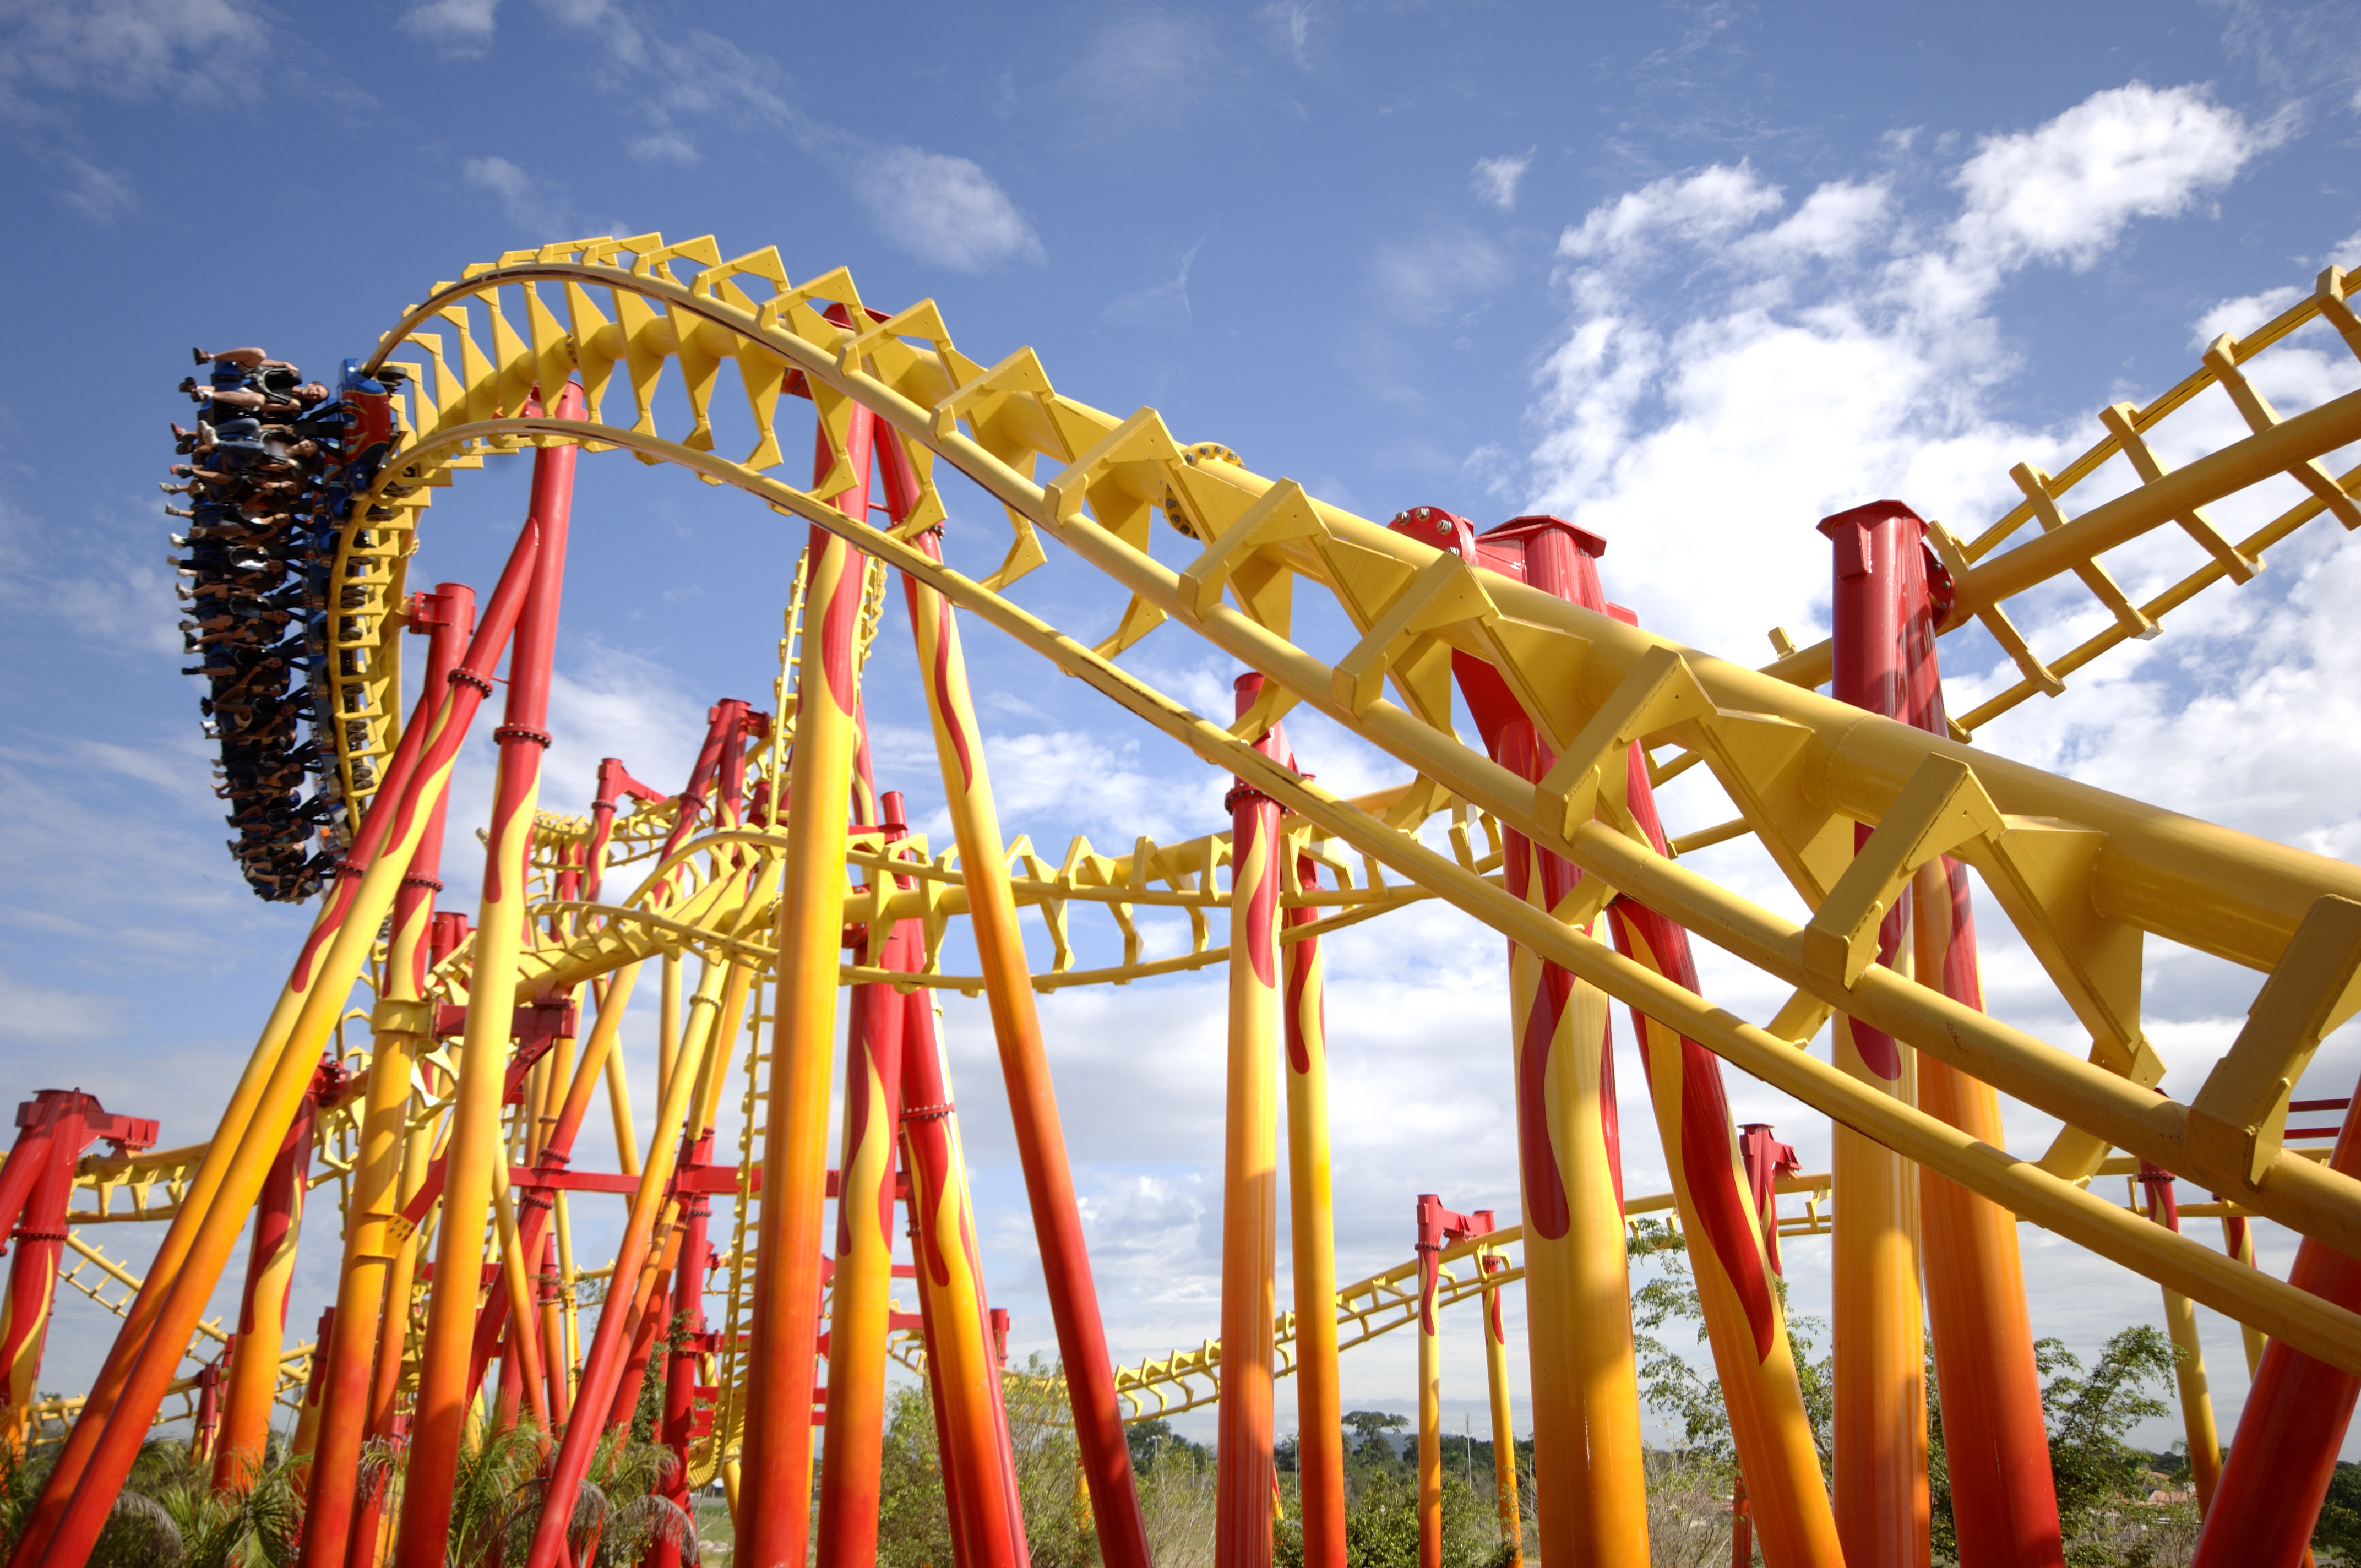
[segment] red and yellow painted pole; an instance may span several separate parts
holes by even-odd
[[[1834,1477],[1838,1529],[1850,1560],[1923,1567],[1930,1554],[1924,1376],[1925,1347],[1919,1282],[1916,1174],[1899,1155],[1850,1127],[1836,1126],[1831,1170],[1836,1193],[1832,1248],[1835,1388]],[[1819,526],[1834,543],[1832,696],[1873,712],[1900,718],[1911,709],[1909,682],[1904,660],[1900,557],[1917,549],[1917,533],[1902,509],[1871,506],[1825,519]],[[1839,1014],[1834,1024],[1836,1065],[1850,1076],[1898,1100],[1915,1099],[1905,1052],[1891,1036]],[[1912,902],[1906,889],[1884,916],[1879,930],[1879,962],[1900,969]],[[1856,847],[1868,840],[1871,828],[1857,825]]]
[[[1288,846],[1279,836],[1279,807],[1261,792],[1235,779],[1225,802],[1233,819],[1227,1029],[1228,1049],[1221,1282],[1221,1375],[1217,1417],[1216,1563],[1222,1568],[1266,1568],[1272,1557],[1270,1493],[1273,1474],[1279,1014],[1279,970],[1280,882]],[[1244,717],[1260,696],[1264,678],[1249,672],[1235,681],[1235,711]],[[1255,740],[1257,750],[1275,758],[1287,755],[1279,730],[1275,726]]]
[[[884,1410],[886,1344],[890,1324],[895,1167],[901,1108],[905,1025],[908,1009],[890,984],[853,987],[849,1014],[836,1246],[829,1321],[828,1393],[820,1475],[818,1550],[821,1568],[866,1568],[875,1561]],[[922,966],[917,921],[903,921],[887,937],[885,968],[909,970]],[[884,819],[898,822],[902,797],[889,792],[880,804]]]
[[[2063,1550],[2015,1214],[1945,1178],[1920,1170],[1924,1264],[1929,1329],[1937,1366],[1956,1530],[1963,1562],[1988,1563],[2008,1568],[2059,1568]],[[1918,973],[1959,1001],[1981,1010],[1982,1000],[1966,870],[1946,858],[1917,872],[1912,917]],[[1923,1054],[1916,1062],[1919,1108],[1994,1147],[2005,1147],[1997,1094],[1991,1086]]]
[[[939,1404],[947,1496],[952,1506],[965,1568],[1020,1568],[1027,1555],[1013,1476],[1005,1464],[1001,1434],[999,1362],[992,1344],[985,1288],[955,1108],[928,991],[917,988],[905,998],[902,1135],[910,1183],[909,1202],[916,1220],[913,1262],[929,1333],[928,1378]]]
[[[2017,1568],[2059,1568],[2064,1555],[2015,1216],[2004,1208],[1923,1168],[1918,1182],[1926,1313],[1940,1387],[1954,1519],[1963,1561]],[[1935,628],[1947,609],[1933,599],[1920,520],[1896,502],[1865,510],[1887,521],[1851,528],[1839,554],[1850,568],[1867,568],[1871,587],[1854,589],[1861,596],[1882,590],[1890,600],[1902,686],[1883,676],[1868,695],[1904,705],[1888,714],[1937,735],[1948,733]],[[1940,857],[1916,871],[1910,900],[1913,954],[1919,980],[1980,1012],[1982,996],[1971,900],[1965,867]],[[1914,1061],[1918,1107],[1995,1147],[2005,1146],[1997,1095],[1990,1086],[1928,1057]]]
[[[482,1244],[498,1168],[507,1168],[501,1107],[514,1025],[518,961],[526,927],[530,846],[546,734],[549,687],[562,593],[577,447],[545,445],[535,454],[529,514],[540,543],[530,591],[516,626],[503,724],[494,731],[499,757],[449,1151],[445,1159],[434,1278],[430,1293],[396,1561],[403,1568],[441,1568],[469,1397]],[[579,417],[581,392],[570,382],[557,400],[559,417]]]
[[[257,1053],[256,1093],[235,1095],[221,1126],[243,1133],[213,1140],[199,1172],[215,1171],[210,1192],[194,1179],[140,1299],[158,1298],[146,1314],[136,1305],[75,1431],[93,1433],[79,1451],[70,1442],[43,1500],[55,1513],[36,1513],[12,1563],[80,1568],[96,1540],[224,1266],[328,1040],[368,959],[423,828],[423,815],[446,789],[450,769],[489,680],[463,670],[436,703],[432,721],[406,728],[377,796],[302,949]],[[514,626],[538,553],[537,530],[524,529],[470,650],[470,662],[490,663]]]
[[[226,1372],[220,1437],[214,1459],[212,1482],[216,1490],[244,1492],[263,1468],[275,1397],[313,1146],[317,1094],[305,1094],[264,1185],[252,1231],[235,1351]]]
[[[17,1246],[9,1266],[5,1310],[0,1309],[0,1365],[5,1368],[5,1396],[8,1410],[6,1442],[21,1455],[27,1435],[25,1412],[38,1397],[38,1379],[60,1257],[67,1241],[69,1210],[79,1160],[93,1140],[111,1139],[119,1154],[153,1146],[158,1125],[152,1120],[107,1115],[95,1099],[78,1091],[44,1090],[16,1108],[17,1136],[0,1174],[0,1222]]]
[[[834,534],[814,526],[807,544],[808,625],[800,652],[787,839],[776,939],[774,1047],[765,1108],[764,1158],[735,1561],[748,1568],[802,1568],[807,1552],[813,1408],[830,1074],[838,991],[857,680],[854,646],[861,609],[863,558]],[[870,488],[870,415],[855,406],[848,443],[851,482],[833,501],[853,516],[865,516]],[[823,424],[814,462],[821,484],[834,465]]]
[[[1520,1504],[1516,1443],[1512,1421],[1507,1347],[1502,1305],[1502,1287],[1495,1285],[1485,1291],[1483,1302],[1490,1429],[1493,1454],[1498,1528],[1501,1541],[1510,1549],[1506,1561],[1510,1568],[1523,1568],[1521,1512]],[[1479,1266],[1487,1277],[1506,1273],[1510,1265],[1499,1254],[1488,1251],[1478,1255]]]
[[[1765,1563],[1834,1568],[1845,1563],[1793,1359],[1783,1310],[1748,1187],[1717,1058],[1702,1047],[1633,1010],[1653,1109],[1674,1179],[1675,1205],[1689,1243],[1690,1260]],[[1609,910],[1617,946],[1630,958],[1693,990],[1698,981],[1685,930],[1646,909],[1619,899]],[[1661,832],[1635,748],[1630,786],[1635,815],[1661,848]]]
[[[1618,1116],[1604,993],[1511,942],[1510,977],[1519,1165],[1525,1228],[1526,1293],[1541,1555],[1550,1562],[1636,1562],[1646,1557],[1645,1486],[1622,1221]],[[1555,518],[1522,519],[1477,537],[1466,521],[1434,507],[1400,513],[1393,530],[1594,609],[1604,606],[1594,559],[1606,546],[1597,536]],[[1494,761],[1537,781],[1554,761],[1497,669],[1467,654],[1455,654],[1454,674]],[[1508,891],[1543,908],[1554,909],[1575,890],[1580,874],[1567,862],[1510,832],[1503,848]]]
[[[950,606],[939,594],[914,580],[905,580],[941,775],[970,903],[971,919],[1008,1094],[1015,1138],[1026,1184],[1102,1559],[1111,1568],[1149,1568],[1149,1556],[1102,1321],[1005,864],[1005,852]],[[929,532],[914,543],[939,560],[939,542]],[[891,498],[898,471],[891,461],[885,470]],[[807,799],[798,782],[794,802],[799,815]]]
[[[336,1330],[321,1347],[320,1417],[308,1486],[301,1568],[340,1568],[352,1539],[362,1447],[368,1429],[372,1364],[381,1336],[399,1364],[408,1293],[396,1302],[386,1288],[395,1245],[388,1229],[395,1214],[413,1063],[429,1037],[420,1026],[446,801],[439,799],[431,811],[393,907],[383,970],[386,1007],[372,1021],[374,1050],[365,1100],[335,1310]],[[475,626],[474,590],[447,582],[410,600],[410,627],[429,636],[423,691],[445,692]]]
[[[1314,935],[1283,944],[1285,1083],[1294,1306],[1300,1524],[1305,1568],[1345,1568],[1345,1497],[1337,1332],[1334,1311],[1335,1274],[1323,965],[1319,938]],[[1318,888],[1318,862],[1300,854],[1296,860],[1298,885],[1307,891]],[[1284,913],[1287,926],[1302,927],[1318,920],[1319,909],[1301,905]]]
[[[2175,1375],[2194,1487],[2202,1515],[2211,1506],[2222,1475],[2221,1447],[2193,1303],[2187,1296],[2165,1288],[2163,1300],[2168,1334],[2176,1351]],[[2146,1192],[2151,1222],[2178,1234],[2180,1229],[2175,1179],[2171,1173],[2143,1160],[2138,1179]]]
[[[1527,1301],[1541,1550],[1544,1561],[1620,1563],[1646,1553],[1645,1485],[1621,1207],[1618,1120],[1605,994],[1519,945],[1510,944],[1510,969]],[[1554,908],[1573,891],[1576,874],[1570,865],[1514,833],[1507,835],[1505,868],[1509,891],[1543,908]],[[1538,778],[1550,765],[1528,725],[1517,725],[1503,738],[1502,762]]]
[[[1494,1227],[1491,1211],[1459,1215],[1444,1208],[1437,1194],[1421,1194],[1415,1204],[1415,1246],[1420,1267],[1418,1330],[1418,1423],[1417,1472],[1418,1542],[1421,1568],[1442,1568],[1443,1546],[1439,1310],[1440,1254],[1446,1243],[1489,1233]]]
[[[657,1232],[668,1222],[673,1203],[668,1193],[706,1049],[727,1049],[711,1028],[690,1028],[684,1041],[682,1057],[659,1108],[648,1151],[619,1244],[607,1299],[587,1356],[574,1414],[554,1459],[528,1561],[530,1568],[549,1568],[566,1559],[566,1535],[596,1448],[613,1412],[628,1424],[632,1406],[620,1398],[627,1387],[634,1399],[640,1384],[631,1362],[643,1369],[646,1351],[637,1341],[653,1299],[661,1294],[665,1240]],[[711,979],[718,991],[719,964]]]
[[[1642,1562],[1647,1552],[1612,1090],[1603,996],[1551,966],[1533,963],[1522,981],[1514,947],[1511,960],[1530,1334],[1532,1347],[1536,1482],[1544,1561]],[[1718,1061],[1708,1051],[1634,1011],[1633,1019],[1733,1433],[1761,1520],[1765,1561],[1775,1568],[1843,1561],[1761,1231],[1751,1202]],[[1470,524],[1437,508],[1417,508],[1397,516],[1392,528],[1600,613],[1611,613],[1597,572],[1605,540],[1561,519],[1531,516],[1476,536]],[[1454,674],[1494,758],[1533,778],[1553,762],[1498,670],[1466,653],[1454,655]],[[1693,990],[1697,978],[1683,928],[1620,898],[1607,905],[1617,946],[1630,958]],[[1555,908],[1575,881],[1511,834],[1505,861],[1510,890]],[[1642,757],[1631,748],[1624,773],[1626,807],[1659,854],[1667,852]]]

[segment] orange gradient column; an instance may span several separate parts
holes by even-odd
[[[845,849],[858,698],[854,656],[864,559],[836,535],[815,525],[807,543],[807,620],[800,654],[786,851],[776,934],[775,1042],[767,1094],[763,1189],[735,1561],[748,1568],[802,1568],[807,1549],[812,1431],[828,1127],[845,881]],[[871,421],[866,410],[853,409],[849,444],[851,485],[831,499],[849,514],[865,517],[870,488]],[[814,465],[823,477],[834,465],[823,427]]]
[[[2063,1550],[2015,1214],[1939,1175],[1920,1170],[1922,1241],[1928,1323],[1936,1360],[1957,1534],[1963,1563],[2014,1568],[2060,1568]],[[1913,910],[1916,972],[1956,1000],[1982,1011],[1982,1001],[1966,868],[1946,858],[1917,872]],[[1990,1085],[1922,1054],[1916,1064],[1919,1108],[1994,1147],[2006,1146],[1997,1094]]]
[[[518,965],[527,925],[529,856],[546,733],[549,688],[561,603],[577,447],[544,446],[535,455],[529,511],[540,543],[530,592],[517,622],[502,725],[494,730],[498,760],[449,1149],[445,1157],[434,1282],[430,1292],[397,1553],[401,1568],[441,1568],[467,1405],[475,1392],[470,1381],[485,1228],[493,1205],[494,1168],[508,1164],[501,1108],[514,1026]],[[579,417],[581,390],[569,382],[557,401],[558,417]]]
[[[1518,1160],[1525,1239],[1527,1325],[1533,1409],[1535,1486],[1542,1557],[1550,1563],[1642,1562],[1648,1554],[1644,1473],[1622,1214],[1618,1115],[1605,993],[1511,942],[1509,961]],[[1593,609],[1602,602],[1594,559],[1605,545],[1597,536],[1555,518],[1522,518],[1477,538],[1466,521],[1436,508],[1418,508],[1397,518],[1393,530]],[[1464,652],[1454,656],[1454,674],[1492,758],[1521,777],[1539,781],[1555,760],[1495,668]],[[1511,831],[1504,840],[1504,886],[1536,907],[1554,911],[1577,889],[1578,871]]]
[[[2166,1288],[2163,1298],[2168,1333],[2176,1352],[2175,1374],[2193,1485],[2197,1493],[2201,1517],[2211,1506],[2222,1471],[2221,1447],[2193,1303],[2188,1297]],[[2151,1222],[2178,1234],[2180,1228],[2175,1179],[2170,1172],[2142,1160],[2138,1179],[2147,1190]]]
[[[917,1220],[913,1262],[929,1328],[928,1376],[939,1402],[947,1494],[954,1508],[964,1568],[1018,1568],[1027,1558],[1014,1476],[1005,1463],[1001,1441],[999,1365],[992,1341],[983,1280],[955,1106],[942,1061],[930,992],[918,988],[905,998],[902,1135],[910,1180],[910,1204]]]
[[[1011,1115],[1102,1560],[1112,1568],[1150,1568],[1146,1535],[1084,1236],[1006,866],[1006,853],[950,603],[920,583],[905,580],[948,809],[960,852],[972,928],[1009,1101]],[[891,460],[885,469],[889,498],[913,481]],[[928,531],[913,543],[939,561],[939,536]],[[899,446],[889,443],[884,451],[899,460]]]
[[[826,1407],[818,1501],[818,1559],[824,1568],[870,1568],[876,1557],[893,1248],[892,1219],[906,1006],[890,983],[855,986],[849,1009],[834,1271],[831,1277]],[[916,922],[900,922],[888,938],[884,967],[907,970],[920,967]],[[891,792],[883,797],[882,817],[898,823],[902,798]]]
[[[1294,1347],[1298,1419],[1299,1514],[1305,1568],[1345,1568],[1345,1512],[1337,1340],[1323,963],[1318,937],[1303,937],[1283,945],[1285,1081],[1293,1289],[1296,1318]],[[1318,862],[1300,854],[1295,861],[1299,886],[1309,893],[1318,888]],[[1318,908],[1301,905],[1283,915],[1289,927],[1312,926],[1321,915]]]
[[[301,1568],[338,1568],[346,1560],[360,1492],[359,1462],[368,1422],[373,1359],[382,1336],[398,1364],[409,1303],[388,1296],[388,1277],[394,1246],[388,1229],[394,1216],[413,1061],[427,1036],[417,1026],[424,989],[445,802],[435,804],[395,901],[383,968],[385,1006],[372,1021],[373,1054],[367,1088],[333,1331],[321,1349],[320,1417],[308,1485]],[[474,591],[463,585],[445,583],[410,599],[410,626],[429,638],[423,691],[445,691],[475,623]]]
[[[1421,1194],[1415,1207],[1415,1246],[1420,1270],[1417,1355],[1418,1381],[1417,1491],[1419,1561],[1422,1568],[1442,1568],[1443,1547],[1439,1310],[1440,1254],[1447,1243],[1490,1233],[1495,1218],[1489,1210],[1464,1215],[1444,1209],[1436,1194]]]
[[[1483,1302],[1491,1439],[1493,1446],[1497,1519],[1501,1540],[1510,1549],[1506,1561],[1510,1568],[1523,1568],[1522,1529],[1501,1287],[1487,1288]],[[1505,1273],[1510,1265],[1499,1255],[1488,1251],[1479,1255],[1479,1266],[1487,1276]]]
[[[1221,1376],[1217,1413],[1216,1563],[1222,1568],[1262,1568],[1270,1562],[1274,1422],[1274,1347],[1279,1046],[1278,969],[1279,884],[1285,845],[1278,837],[1279,808],[1262,793],[1235,779],[1225,802],[1233,818],[1227,1022],[1228,1047],[1221,1280]],[[1236,711],[1245,716],[1261,692],[1263,677],[1251,672],[1235,681]],[[1257,749],[1274,758],[1286,754],[1276,727],[1256,740]]]
[[[1929,1560],[1924,1320],[1919,1289],[1917,1174],[1900,1155],[1839,1124],[1833,1146],[1834,1491],[1839,1530],[1849,1560],[1920,1568]],[[1831,516],[1818,525],[1834,545],[1832,696],[1881,715],[1903,716],[1911,707],[1902,648],[1903,609],[1892,568],[1904,550],[1916,551],[1917,540],[1900,510],[1874,505]],[[1835,1064],[1850,1077],[1887,1095],[1914,1100],[1904,1048],[1891,1036],[1839,1014],[1834,1022]],[[1900,969],[1911,900],[1906,888],[1884,916],[1878,934],[1878,962]],[[1856,826],[1856,846],[1866,842],[1872,829]]]
[[[302,1223],[317,1109],[316,1094],[305,1094],[263,1188],[249,1244],[249,1262],[225,1383],[222,1419],[212,1476],[214,1489],[244,1492],[263,1468],[284,1340],[285,1321]]]
[[[2009,1568],[2059,1568],[2063,1551],[2015,1215],[1946,1179],[1922,1168],[1917,1182],[1926,1315],[1937,1368],[1956,1530],[1963,1562]],[[1948,733],[1935,628],[1949,612],[1949,583],[1922,543],[1923,522],[1900,503],[1885,502],[1844,517],[1883,517],[1883,532],[1858,527],[1839,554],[1869,570],[1872,588],[1847,587],[1846,607],[1869,591],[1883,591],[1892,611],[1880,617],[1897,639],[1901,683],[1880,679],[1869,695],[1903,705],[1888,713],[1938,736]],[[1965,867],[1940,858],[1916,871],[1909,900],[1915,970],[1922,982],[1980,1012],[1983,1005],[1972,905]],[[1929,1057],[1914,1062],[1919,1108],[1996,1147],[2005,1146],[1997,1095],[1991,1087]]]
[[[1645,1486],[1620,1192],[1619,1141],[1606,994],[1512,943],[1509,962],[1515,1072],[1541,1551],[1544,1561],[1613,1563],[1645,1559]],[[1571,894],[1576,874],[1567,863],[1510,832],[1504,864],[1508,891],[1543,909]],[[1502,763],[1539,778],[1550,762],[1533,745],[1530,726],[1519,726],[1505,740]]]

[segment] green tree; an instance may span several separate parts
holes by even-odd
[[[2361,1464],[2341,1462],[2334,1468],[2312,1542],[2316,1554],[2327,1553],[2342,1563],[2361,1563]]]
[[[2149,1457],[2122,1441],[2137,1422],[2169,1414],[2170,1409],[2149,1389],[2173,1376],[2177,1353],[2163,1332],[2148,1324],[2122,1330],[2106,1342],[2096,1364],[2087,1371],[2059,1340],[2046,1338],[2036,1345],[2037,1367],[2043,1379],[2042,1400],[2048,1429],[2052,1469],[2062,1523],[2071,1515],[2087,1514],[2144,1491],[2139,1482],[2149,1467]]]

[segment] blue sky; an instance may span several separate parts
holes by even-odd
[[[587,234],[717,234],[726,255],[775,244],[796,279],[847,263],[873,302],[937,298],[962,349],[985,364],[1031,344],[1065,392],[1116,412],[1153,404],[1183,439],[1213,439],[1366,516],[1439,503],[1487,522],[1545,507],[1609,534],[1608,587],[1658,629],[1736,658],[1766,657],[1765,629],[1825,623],[1824,512],[1891,493],[1967,531],[2013,500],[2011,462],[2059,463],[2096,436],[2095,410],[2177,382],[2213,333],[2263,320],[2327,262],[2361,263],[2353,155],[2361,57],[2334,7],[1716,5],[887,6],[862,12],[548,0],[271,8],[221,0],[0,1],[0,100],[16,366],[0,404],[0,1071],[22,1091],[78,1083],[186,1142],[203,1135],[283,970],[303,916],[254,902],[233,876],[176,648],[157,497],[188,345],[258,342],[316,372],[367,351],[403,303],[500,250]],[[2315,531],[2259,582],[1981,738],[1995,749],[2326,853],[2355,853],[2356,656],[2336,635],[2361,555]],[[661,783],[683,774],[710,700],[764,693],[795,540],[759,508],[615,456],[585,464],[554,718],[551,802],[578,809],[603,753]],[[1407,1256],[1413,1194],[1514,1212],[1499,943],[1454,916],[1414,910],[1332,943],[1345,1275]],[[1119,1354],[1150,1354],[1213,1330],[1220,982],[1180,979],[1045,1006]],[[1053,858],[1076,831],[1104,846],[1215,828],[1223,783],[1024,656],[979,633],[970,640],[1008,818]],[[947,1012],[1000,1299],[1022,1349],[1050,1344],[984,1031],[972,1007]],[[522,506],[522,466],[494,464],[434,506],[413,580],[489,583]],[[2082,1347],[2157,1310],[2153,1288],[2026,1231],[2039,1327]],[[2198,1064],[2226,1044],[2253,985],[2205,959],[2156,954],[2149,1025],[2169,1058]],[[931,813],[937,794],[897,613],[871,674],[884,778]],[[1017,596],[1077,632],[1103,631],[1120,601],[1060,561]],[[1168,632],[1132,662],[1201,707],[1224,703],[1230,666]],[[1400,770],[1334,728],[1305,722],[1295,745],[1327,783],[1375,787]],[[2291,410],[2355,384],[2353,362],[2313,336],[2290,346],[2272,395]],[[2010,945],[1993,940],[1994,1007],[2070,1046],[2075,1036]],[[1356,1353],[1347,1398],[1408,1408],[1408,1342]],[[63,1303],[48,1384],[76,1387],[99,1343],[95,1310]],[[1824,1161],[1826,1124],[1770,1092],[1733,1085],[1741,1105]],[[952,559],[997,558],[995,513],[954,497]],[[2244,1390],[2235,1332],[2209,1318],[2208,1344],[2225,1428]],[[1955,703],[1990,687],[1991,648],[1949,647]],[[315,1231],[291,1321],[308,1326],[333,1279]],[[1825,1301],[1820,1243],[1791,1248],[1800,1307]],[[2347,1093],[2359,1054],[2338,1044],[2306,1088]],[[1768,1015],[1768,988],[1708,965],[1717,993]],[[1735,850],[1715,869],[1769,901],[1773,878]],[[1662,1157],[1634,1135],[1631,1190],[1662,1190]],[[1454,1351],[1447,1394],[1479,1396],[1478,1360]],[[457,785],[462,821],[480,819],[488,762]],[[452,896],[472,898],[474,873],[454,836]],[[153,1242],[119,1226],[102,1238],[137,1260]]]

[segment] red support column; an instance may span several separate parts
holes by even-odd
[[[9,1266],[5,1318],[0,1318],[0,1366],[5,1367],[5,1383],[0,1388],[10,1412],[9,1441],[21,1451],[23,1443],[22,1413],[35,1399],[58,1271],[67,1234],[67,1219],[77,1164],[93,1141],[110,1140],[118,1154],[153,1146],[158,1132],[155,1121],[106,1114],[95,1098],[75,1091],[47,1090],[17,1107],[18,1135],[0,1173],[0,1223],[17,1246]]]

